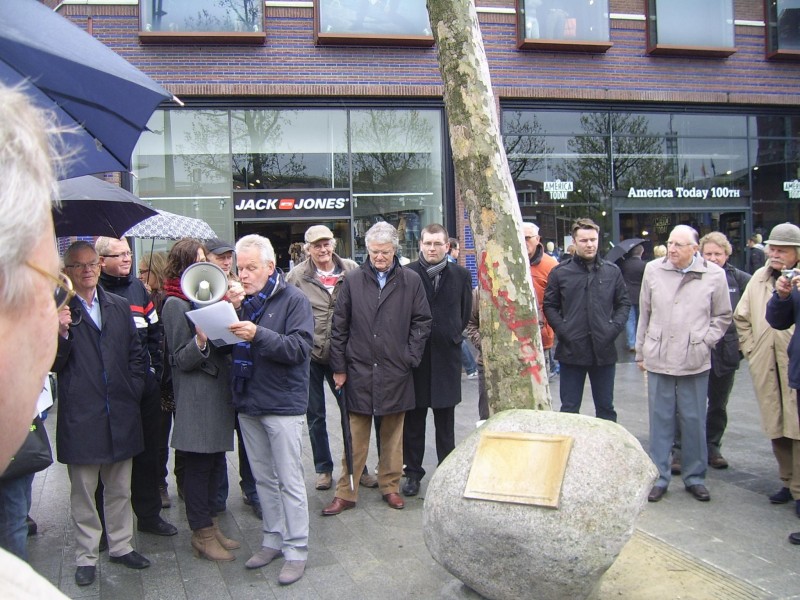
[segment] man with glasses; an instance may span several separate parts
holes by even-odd
[[[70,319],[62,319],[59,327],[58,352],[53,368],[58,374],[57,458],[67,466],[71,484],[70,505],[76,540],[76,582],[80,587],[91,584],[95,580],[102,526],[95,500],[95,493],[100,482],[104,485],[102,504],[104,508],[110,560],[134,569],[144,569],[151,563],[132,548],[133,518],[131,503],[131,482],[132,458],[142,452],[144,447],[139,406],[147,365],[128,301],[97,287],[101,262],[90,243],[79,241],[70,246],[64,256],[65,269],[77,294],[69,303]]]
[[[640,318],[637,330],[636,361],[640,369],[647,371],[650,442],[650,456],[660,474],[648,497],[649,502],[657,502],[664,496],[671,479],[670,455],[675,434],[676,422],[680,418],[682,475],[686,490],[698,501],[710,501],[710,495],[705,485],[708,457],[706,438],[706,402],[711,361],[711,351],[726,332],[732,320],[731,302],[725,270],[698,255],[699,243],[697,232],[687,225],[678,225],[670,233],[666,258],[649,262],[645,268],[640,295]]]
[[[433,223],[422,229],[418,260],[409,265],[409,269],[416,271],[422,281],[432,317],[431,333],[426,342],[420,364],[413,369],[415,407],[406,413],[403,432],[403,455],[406,479],[401,492],[406,496],[416,496],[420,490],[420,482],[426,473],[422,465],[424,458],[428,409],[433,409],[437,456],[439,465],[455,447],[454,420],[456,405],[461,402],[461,377],[463,332],[468,323],[472,308],[471,276],[467,270],[446,258],[449,247],[449,235],[442,225]]]
[[[95,244],[95,249],[99,257],[101,272],[98,284],[105,290],[128,300],[147,363],[145,384],[141,399],[141,418],[144,435],[144,451],[134,458],[131,483],[132,505],[137,518],[137,531],[163,536],[177,535],[177,528],[161,517],[162,504],[159,484],[160,480],[159,453],[161,418],[160,397],[160,384],[163,367],[163,352],[162,347],[163,327],[145,286],[136,276],[133,270],[132,254],[127,240],[99,236]]]

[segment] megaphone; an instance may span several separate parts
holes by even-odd
[[[208,306],[221,300],[226,294],[228,287],[228,280],[223,270],[214,264],[205,262],[193,263],[186,269],[181,277],[181,288],[184,294],[190,301],[199,306]]]

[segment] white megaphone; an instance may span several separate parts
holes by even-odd
[[[193,264],[186,268],[181,278],[181,288],[185,296],[196,305],[201,307],[213,304],[221,300],[226,294],[228,287],[227,277],[221,268],[211,263],[201,262]]]

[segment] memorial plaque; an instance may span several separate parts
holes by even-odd
[[[566,467],[573,440],[570,436],[515,432],[486,431],[481,434],[467,482],[464,497],[502,502],[525,504],[557,508]]]

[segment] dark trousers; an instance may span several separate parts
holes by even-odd
[[[617,416],[613,406],[613,402],[615,371],[615,364],[585,366],[568,364],[560,362],[560,384],[561,412],[578,414],[581,406],[585,380],[588,373],[596,412],[596,417],[616,422]]]
[[[159,486],[167,488],[169,449],[169,442],[173,418],[174,415],[172,411],[167,411],[161,410],[161,423],[159,445]]]
[[[406,476],[421,479],[425,474],[422,464],[424,456],[426,435],[426,423],[428,408],[416,408],[407,412],[405,416],[403,435],[403,454]],[[446,408],[433,409],[436,445],[438,462],[440,464],[454,448],[454,416],[455,406]]]
[[[212,518],[217,515],[213,503],[219,488],[219,481],[221,474],[226,468],[225,453],[204,453],[184,452],[184,463],[185,467],[184,480],[184,498],[188,523],[192,531],[212,526]]]
[[[240,488],[245,497],[253,501],[258,498],[257,493],[255,480],[252,473],[244,442],[242,436],[238,418],[238,413],[236,413],[235,422],[235,429],[237,437],[237,445],[239,461]],[[229,483],[228,478],[227,467],[221,473],[215,507],[218,513],[224,511],[229,493]]]
[[[310,364],[310,375],[308,399],[307,420],[310,441],[316,473],[330,473],[333,469],[333,464],[326,425],[326,410],[324,384],[326,380],[332,391],[336,388],[333,379],[333,372],[329,365],[321,364],[312,360]]]
[[[479,378],[478,383],[479,394],[478,403],[479,419],[482,420],[488,419],[490,415],[486,386],[484,365],[479,363],[477,366]]]

